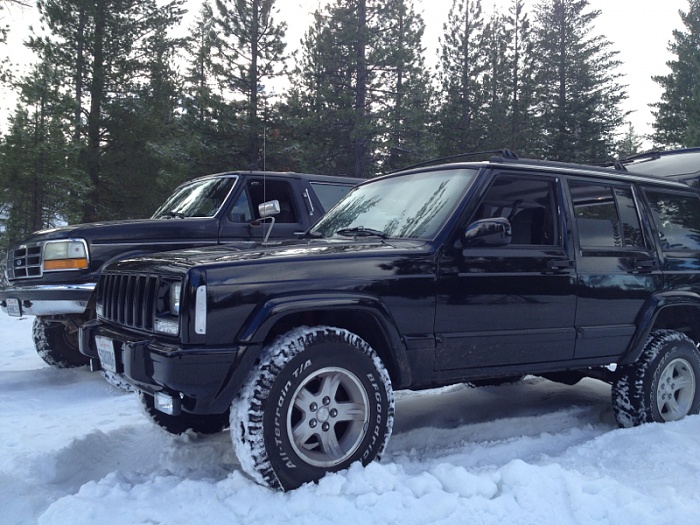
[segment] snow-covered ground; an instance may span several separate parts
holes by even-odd
[[[32,318],[14,319],[0,313],[0,525],[29,524],[91,525],[100,524],[241,524],[288,525],[336,523],[365,524],[610,524],[697,525],[700,521],[700,415],[670,424],[617,429],[610,409],[610,387],[589,379],[572,388],[532,377],[513,385],[475,389],[460,386],[419,393],[398,393],[394,434],[383,461],[364,468],[356,466],[290,493],[277,493],[256,485],[240,471],[227,433],[206,437],[191,435],[173,437],[157,429],[141,414],[133,394],[122,393],[88,370],[58,370],[48,367],[34,354],[30,334]]]

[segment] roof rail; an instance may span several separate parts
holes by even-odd
[[[413,169],[426,166],[437,163],[451,161],[460,158],[467,158],[479,156],[499,154],[496,156],[492,156],[490,160],[494,162],[499,162],[505,159],[518,160],[518,156],[511,150],[507,149],[503,149],[499,150],[493,150],[474,152],[463,153],[429,160],[403,168],[396,171],[401,171]]]

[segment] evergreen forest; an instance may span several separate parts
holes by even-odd
[[[0,43],[0,82],[19,97],[0,138],[0,249],[36,230],[67,223],[148,217],[177,184],[197,176],[230,170],[298,171],[368,178],[432,158],[507,148],[521,156],[600,164],[638,152],[641,142],[621,108],[629,89],[619,71],[619,59],[609,40],[594,31],[598,12],[585,0],[511,0],[505,10],[486,15],[481,0],[452,0],[437,49],[426,49],[420,0],[329,0],[320,3],[300,44],[289,45],[286,22],[279,15],[279,0],[204,0],[186,17],[185,0],[0,0],[1,18],[10,23],[9,8],[21,3],[37,9],[42,21],[24,41],[37,60],[28,72],[13,75],[11,50]],[[656,147],[700,146],[700,0],[689,0],[687,12],[680,12],[683,27],[668,37],[674,58],[668,75],[653,77],[663,88],[664,97],[653,105],[655,119],[653,141]]]

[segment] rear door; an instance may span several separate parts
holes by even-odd
[[[631,184],[573,178],[568,180],[568,195],[573,212],[578,274],[576,322],[577,337],[575,359],[603,359],[609,357],[611,361],[625,350],[636,329],[637,315],[646,299],[663,285],[663,278],[649,230],[641,219],[638,190]]]

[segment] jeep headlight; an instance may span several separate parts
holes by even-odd
[[[169,312],[173,315],[178,316],[180,311],[180,300],[181,296],[182,284],[179,282],[171,284],[169,292]]]
[[[68,239],[70,240],[50,241],[46,242],[43,249],[43,271],[73,270],[86,269],[89,265],[87,243],[81,239]]]

